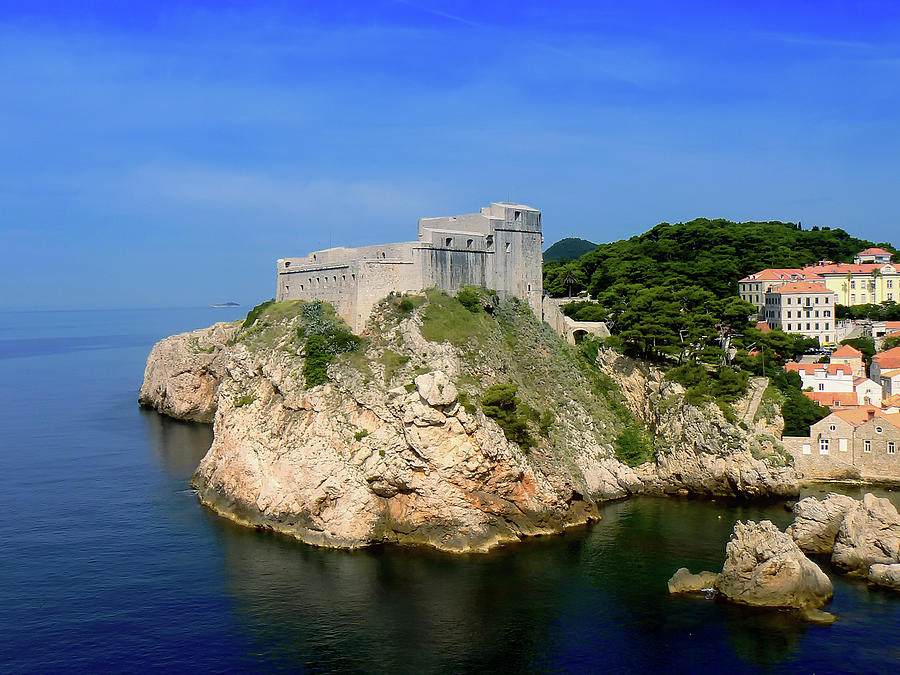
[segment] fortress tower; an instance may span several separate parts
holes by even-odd
[[[284,258],[277,261],[277,300],[325,300],[332,303],[341,317],[357,332],[363,328],[375,304],[391,292],[417,293],[431,286],[453,294],[466,284],[494,289],[500,296],[515,296],[527,302],[538,319],[542,319],[542,252],[541,211],[520,204],[497,202],[485,207],[478,213],[455,216],[418,219],[418,241],[349,249],[341,247],[313,252],[303,258]]]

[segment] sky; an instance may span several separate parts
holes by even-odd
[[[638,234],[660,222],[679,222],[698,217],[788,221],[842,227],[858,237],[900,244],[900,2],[683,2],[650,0],[630,2],[459,2],[384,0],[353,2],[162,0],[2,0],[0,18],[0,309],[199,306],[228,300],[250,305],[275,295],[275,260],[333,246],[415,240],[417,218],[475,212],[492,201],[518,201],[542,210],[546,246],[567,235],[605,242]]]

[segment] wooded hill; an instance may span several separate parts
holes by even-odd
[[[696,286],[708,290],[719,298],[737,294],[737,281],[744,276],[771,267],[781,268],[802,267],[824,259],[851,263],[855,254],[868,247],[877,246],[896,251],[890,243],[876,243],[850,236],[845,230],[813,227],[804,231],[798,224],[775,221],[738,223],[725,220],[696,219],[685,223],[661,223],[644,234],[601,245],[572,262],[547,261],[544,265],[544,287],[551,295],[561,296],[587,289],[595,297],[617,285],[658,286]]]

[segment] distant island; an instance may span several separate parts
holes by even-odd
[[[224,303],[212,304],[211,307],[216,308],[236,307],[240,307],[240,304],[236,302],[228,302]]]

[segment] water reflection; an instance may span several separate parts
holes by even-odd
[[[213,439],[212,425],[177,421],[150,410],[140,409],[140,414],[149,447],[154,449],[159,464],[172,478],[185,479],[191,476],[210,447]]]

